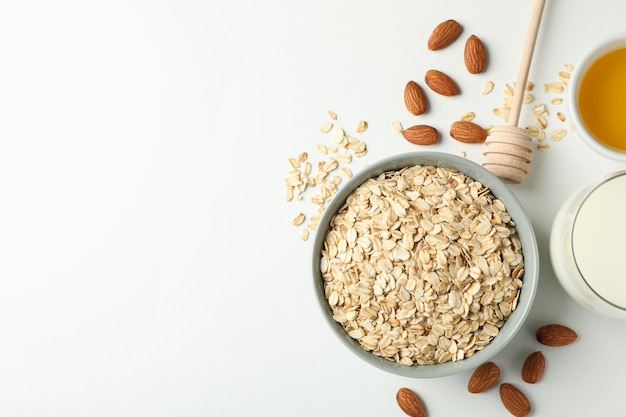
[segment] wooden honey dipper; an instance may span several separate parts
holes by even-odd
[[[518,183],[523,182],[529,170],[532,159],[532,138],[529,132],[525,129],[518,127],[521,109],[529,72],[542,14],[546,0],[536,0],[533,7],[528,31],[516,82],[515,84],[513,100],[508,119],[508,125],[502,126],[493,126],[485,142],[485,148],[483,152],[483,166],[497,176],[507,182]]]

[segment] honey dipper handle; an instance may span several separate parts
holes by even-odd
[[[515,86],[513,101],[509,116],[508,123],[511,126],[518,126],[522,104],[535,45],[542,15],[546,0],[535,0],[532,12],[521,61]]]

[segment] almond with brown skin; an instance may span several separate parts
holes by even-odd
[[[524,363],[522,367],[521,375],[523,380],[528,383],[533,384],[537,383],[541,378],[544,372],[545,366],[545,359],[541,351],[536,351],[528,356]]]
[[[450,130],[450,135],[455,139],[461,142],[470,144],[475,143],[482,143],[487,139],[487,134],[485,130],[480,126],[472,122],[468,121],[456,121],[452,123]]]
[[[440,23],[433,30],[428,40],[428,49],[432,51],[441,49],[452,43],[460,34],[462,30],[462,26],[456,21],[451,19]]]
[[[407,388],[400,388],[396,395],[396,399],[399,406],[405,413],[411,417],[426,417],[427,415],[426,409],[424,404],[421,398],[413,391]]]
[[[513,415],[517,417],[523,417],[529,415],[531,408],[530,403],[526,395],[514,386],[508,383],[504,383],[500,385],[500,394],[501,400],[506,409]]]
[[[494,386],[499,380],[501,372],[497,364],[493,362],[486,362],[475,369],[468,382],[468,391],[471,393],[480,393],[485,391]]]
[[[569,327],[558,324],[549,324],[539,328],[536,333],[536,337],[539,342],[547,346],[558,347],[568,345],[577,340],[577,333]]]
[[[430,88],[437,93],[446,96],[454,96],[459,94],[460,90],[458,86],[454,80],[449,76],[441,71],[435,70],[428,70],[425,75],[425,81],[429,88]]]
[[[430,145],[434,144],[438,141],[439,135],[438,131],[434,127],[427,125],[416,125],[406,129],[402,132],[402,136],[411,143],[418,145]]]
[[[426,97],[422,88],[414,81],[410,81],[405,85],[404,96],[405,106],[410,113],[417,116],[423,114],[426,110],[427,106],[427,102]]]
[[[483,43],[477,36],[472,34],[466,41],[464,52],[464,60],[467,70],[472,74],[477,74],[483,72],[487,63],[487,54]]]

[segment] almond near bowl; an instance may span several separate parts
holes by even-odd
[[[340,190],[328,206],[319,224],[313,245],[312,267],[314,287],[322,315],[343,345],[370,365],[393,374],[418,378],[439,377],[469,371],[490,360],[511,341],[523,325],[533,303],[538,283],[538,249],[532,226],[521,205],[506,184],[481,166],[465,158],[439,152],[418,152],[398,155],[382,160],[357,174]]]

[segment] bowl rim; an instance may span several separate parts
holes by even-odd
[[[529,313],[536,294],[539,278],[539,258],[537,242],[532,225],[520,202],[504,182],[486,169],[471,160],[452,154],[428,151],[403,153],[382,159],[358,173],[340,189],[328,205],[322,216],[317,229],[313,246],[312,267],[314,289],[318,300],[318,305],[325,319],[335,334],[345,346],[364,361],[377,368],[397,375],[416,378],[429,378],[446,376],[468,371],[491,359],[510,342],[522,327]],[[361,348],[357,341],[349,336],[340,324],[332,319],[332,311],[325,297],[323,280],[319,268],[323,243],[331,219],[354,190],[366,180],[377,176],[384,172],[397,170],[413,165],[433,165],[452,169],[469,176],[489,188],[494,196],[504,202],[511,217],[515,221],[517,232],[521,242],[524,259],[524,283],[516,308],[506,321],[495,339],[470,357],[457,361],[450,361],[440,364],[407,366],[376,355]]]
[[[590,65],[594,63],[596,59],[616,49],[626,48],[626,30],[612,33],[606,36],[602,39],[596,42],[588,49],[583,54],[574,68],[569,83],[570,87],[568,91],[568,105],[575,130],[579,134],[586,145],[600,155],[613,160],[620,161],[626,161],[626,151],[621,151],[605,145],[595,138],[587,128],[580,114],[577,102],[580,84]]]

